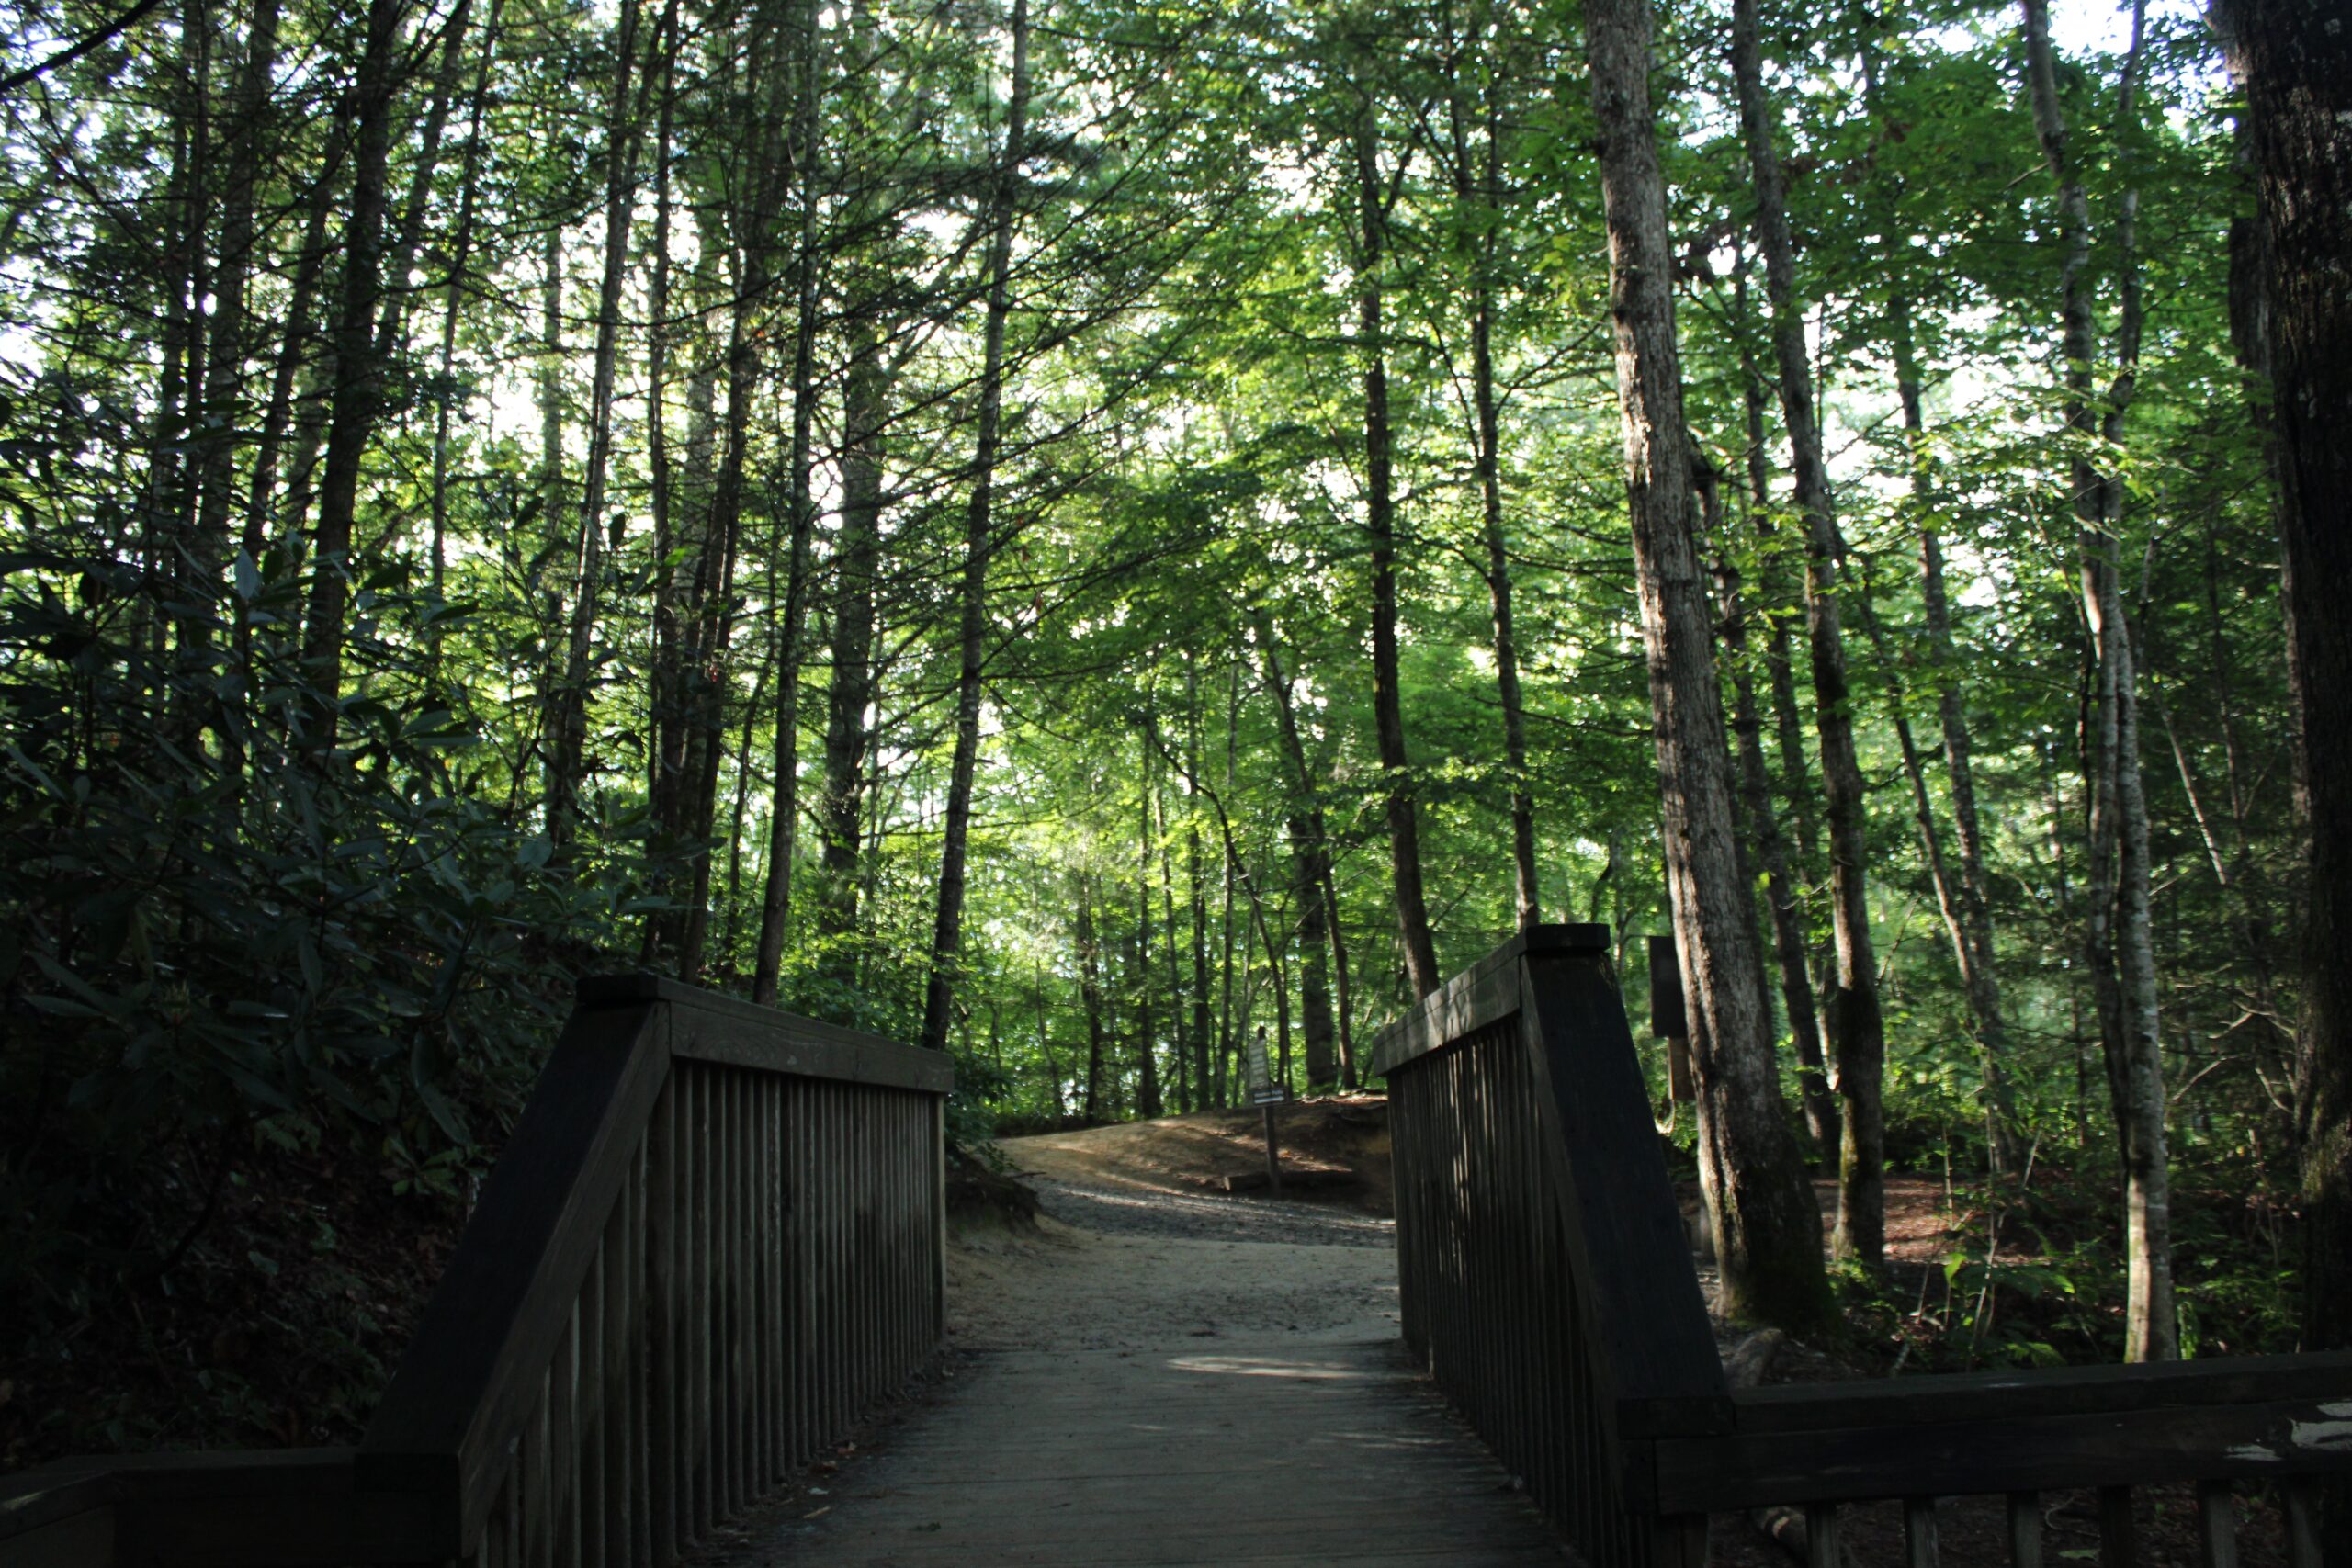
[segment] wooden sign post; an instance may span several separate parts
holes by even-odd
[[[1688,1012],[1673,935],[1647,937],[1650,1022],[1652,1033],[1667,1040],[1670,1103],[1690,1103],[1696,1099],[1689,1046]],[[1703,1192],[1698,1209],[1694,1244],[1701,1257],[1712,1259],[1715,1256],[1711,1207]]]
[[[1252,1102],[1261,1107],[1265,1147],[1266,1170],[1270,1190],[1278,1195],[1282,1190],[1275,1107],[1287,1098],[1286,1086],[1275,1086],[1271,1077],[1265,1025],[1260,1025],[1247,1051],[1247,1074]]]
[[[1647,937],[1649,999],[1652,1033],[1668,1041],[1669,1097],[1676,1103],[1690,1103],[1695,1097],[1689,1047],[1688,1015],[1673,935]]]

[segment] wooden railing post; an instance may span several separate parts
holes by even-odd
[[[2318,1475],[2352,1473],[2352,1351],[2130,1367],[2095,1367],[1739,1390],[1725,1387],[1601,927],[1540,927],[1513,938],[1375,1037],[1374,1066],[1389,1082],[1403,1333],[1436,1382],[1587,1560],[1601,1568],[1694,1568],[1704,1560],[1709,1513],[1797,1504],[1806,1511],[1812,1561],[1837,1568],[1841,1506],[1866,1499],[1903,1499],[1910,1568],[1932,1568],[1937,1557],[1936,1496],[1967,1493],[2005,1499],[2010,1557],[2021,1568],[2043,1562],[2041,1496],[2063,1489],[2098,1488],[2104,1550],[2111,1568],[2132,1563],[2132,1487],[2158,1483],[2193,1488],[2206,1568],[2237,1568],[2236,1486],[2265,1478],[2280,1483],[2291,1568],[2320,1568],[2313,1495]]]

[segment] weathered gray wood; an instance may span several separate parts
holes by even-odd
[[[1804,1512],[1806,1533],[1806,1553],[1808,1568],[1844,1568],[1839,1512],[1836,1503],[1815,1503],[1807,1504]]]
[[[448,1500],[451,1534],[435,1556],[455,1559],[469,1551],[488,1511],[538,1377],[571,1320],[580,1286],[668,1067],[665,1025],[653,1008],[635,1006],[585,1008],[574,1013],[539,1079],[358,1450],[362,1489],[401,1491],[437,1486]]]
[[[2043,1525],[2038,1492],[2019,1489],[2008,1491],[2005,1501],[2009,1552],[2014,1568],[2042,1568]]]
[[[2352,1398],[2352,1350],[2308,1354],[2212,1359],[2189,1362],[2088,1366],[1922,1376],[1854,1382],[1794,1384],[1741,1393],[1736,1401],[1736,1427],[1744,1433],[1891,1425],[1930,1425],[1982,1418],[2131,1411],[2175,1406],[2252,1404],[2291,1399]]]
[[[1234,1562],[1377,1563],[1405,1553],[1449,1563],[1558,1564],[1559,1546],[1524,1495],[1510,1488],[1504,1470],[1468,1438],[1390,1344],[1190,1342],[1153,1352],[997,1353],[961,1367],[945,1400],[906,1417],[879,1455],[860,1460],[854,1483],[835,1488],[821,1516],[787,1519],[752,1547],[763,1557],[806,1568],[877,1565]],[[1012,1411],[1022,1412],[1023,1452],[1002,1456]]]
[[[2203,1568],[2238,1568],[2239,1561],[2234,1498],[2230,1484],[2223,1480],[2201,1483],[2197,1489],[2200,1554]]]
[[[681,1056],[761,1070],[943,1093],[953,1088],[953,1062],[944,1055],[718,994],[648,973],[583,978],[577,990],[583,1007],[669,1003],[673,1021],[673,1049]]]
[[[1743,1507],[1815,1500],[1903,1496],[1926,1485],[1944,1494],[2114,1486],[2233,1477],[2246,1480],[2342,1470],[2345,1455],[2312,1439],[2327,1427],[2330,1400],[2321,1399],[1914,1425],[1867,1426],[1819,1431],[1771,1431],[1661,1439],[1654,1446],[1654,1495],[1659,1507]]]
[[[237,1565],[458,1562],[474,1568],[609,1568],[673,1562],[682,1546],[758,1498],[815,1443],[838,1432],[936,1348],[944,1312],[943,1095],[953,1080],[945,1059],[656,980],[586,987],[367,1438],[357,1450],[78,1461],[0,1483],[0,1563],[109,1568],[116,1561]]]
[[[1534,1052],[1535,1090],[1546,1113],[1545,1135],[1556,1151],[1547,1163],[1562,1205],[1570,1265],[1582,1288],[1600,1360],[1612,1377],[1611,1401],[1639,1402],[1638,1436],[1724,1429],[1731,1425],[1730,1397],[1658,1141],[1646,1114],[1629,1119],[1624,1108],[1647,1104],[1620,994],[1602,948],[1524,962],[1527,1044]]]
[[[2322,1568],[2318,1525],[2319,1510],[2318,1483],[2308,1478],[2295,1478],[2285,1483],[2280,1489],[2290,1568]]]
[[[1510,939],[1424,1000],[1413,1010],[1380,1030],[1368,1044],[1373,1074],[1385,1077],[1419,1056],[1442,1048],[1517,1010],[1518,962],[1524,956],[1607,952],[1608,933],[1605,925],[1535,925]]]
[[[1913,1496],[1904,1500],[1906,1568],[1938,1568],[1939,1551],[1937,1504],[1934,1496]]]

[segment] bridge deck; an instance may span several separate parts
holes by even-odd
[[[849,1467],[830,1496],[807,1499],[756,1548],[755,1560],[837,1568],[945,1568],[949,1564],[1369,1564],[1379,1568],[1552,1564],[1565,1558],[1525,1495],[1407,1363],[1400,1343],[1269,1338],[1243,1344],[1195,1338],[1157,1349],[986,1352],[966,1359],[948,1398],[905,1419],[878,1453]]]

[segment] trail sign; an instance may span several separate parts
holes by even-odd
[[[1260,1025],[1247,1046],[1246,1068],[1252,1102],[1261,1108],[1265,1152],[1265,1166],[1270,1190],[1278,1196],[1283,1190],[1275,1107],[1287,1100],[1286,1087],[1274,1084],[1269,1066],[1265,1026]]]
[[[1285,1088],[1273,1082],[1269,1063],[1265,1031],[1261,1024],[1247,1046],[1246,1069],[1251,1103],[1261,1105],[1281,1103],[1288,1099]]]

